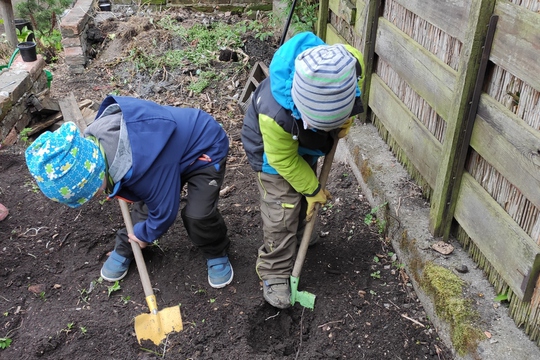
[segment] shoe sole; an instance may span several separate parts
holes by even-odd
[[[113,278],[104,276],[103,272],[101,270],[100,273],[101,277],[105,280],[109,282],[115,282],[122,279],[127,275],[128,271],[127,269],[122,275],[116,278]]]
[[[217,289],[222,288],[226,286],[231,283],[234,277],[234,271],[231,265],[231,276],[229,280],[225,283],[219,284],[213,284],[210,279],[210,277],[208,277],[208,281],[211,287]]]
[[[290,297],[289,299],[289,303],[281,304],[283,303],[273,303],[263,292],[263,297],[267,303],[276,308],[283,309],[285,309],[291,307],[292,305],[290,302]]]

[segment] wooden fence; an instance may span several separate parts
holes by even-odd
[[[366,78],[363,99],[368,108],[363,120],[373,122],[398,158],[421,187],[425,196],[430,200],[430,229],[434,235],[446,238],[453,234],[483,269],[498,293],[508,295],[512,317],[534,341],[540,344],[540,15],[540,0],[458,0],[448,1],[426,0],[328,0],[320,2],[318,33],[327,43],[348,42],[363,52],[366,63]]]

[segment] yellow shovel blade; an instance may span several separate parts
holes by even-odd
[[[155,314],[142,314],[135,317],[135,330],[139,345],[143,339],[151,340],[155,345],[159,345],[166,337],[168,333],[182,331],[183,327],[179,306],[164,308]]]

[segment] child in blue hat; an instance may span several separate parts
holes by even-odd
[[[128,235],[126,229],[117,231],[115,247],[101,269],[101,275],[105,280],[113,282],[121,279],[127,274],[133,255],[129,241],[135,241],[143,248],[163,235],[175,221],[179,210],[182,187],[187,184],[186,206],[180,212],[190,240],[203,252],[207,262],[209,284],[215,288],[221,288],[232,282],[233,272],[227,253],[230,243],[225,222],[217,207],[221,187],[224,179],[229,143],[226,133],[215,119],[201,110],[158,105],[152,102],[130,97],[108,96],[103,102],[94,121],[87,128],[82,136],[74,123],[67,122],[54,132],[46,132],[37,138],[25,152],[27,166],[43,193],[52,200],[77,208],[101,192],[107,193],[110,198],[118,196],[133,203],[131,214],[134,224],[134,234]]]

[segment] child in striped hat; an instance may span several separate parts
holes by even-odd
[[[263,283],[263,296],[268,303],[279,308],[286,308],[291,305],[289,279],[291,274],[298,241],[302,235],[306,220],[312,217],[316,203],[325,204],[330,195],[326,189],[321,189],[316,173],[317,158],[327,154],[336,140],[346,135],[352,123],[353,117],[363,111],[360,95],[363,59],[360,53],[351,46],[339,44],[329,46],[311,32],[305,32],[296,35],[280,47],[271,61],[268,78],[262,81],[252,96],[251,103],[245,115],[242,131],[242,140],[250,165],[257,174],[257,181],[260,192],[260,206],[263,223],[264,242],[258,251],[256,270]]]

